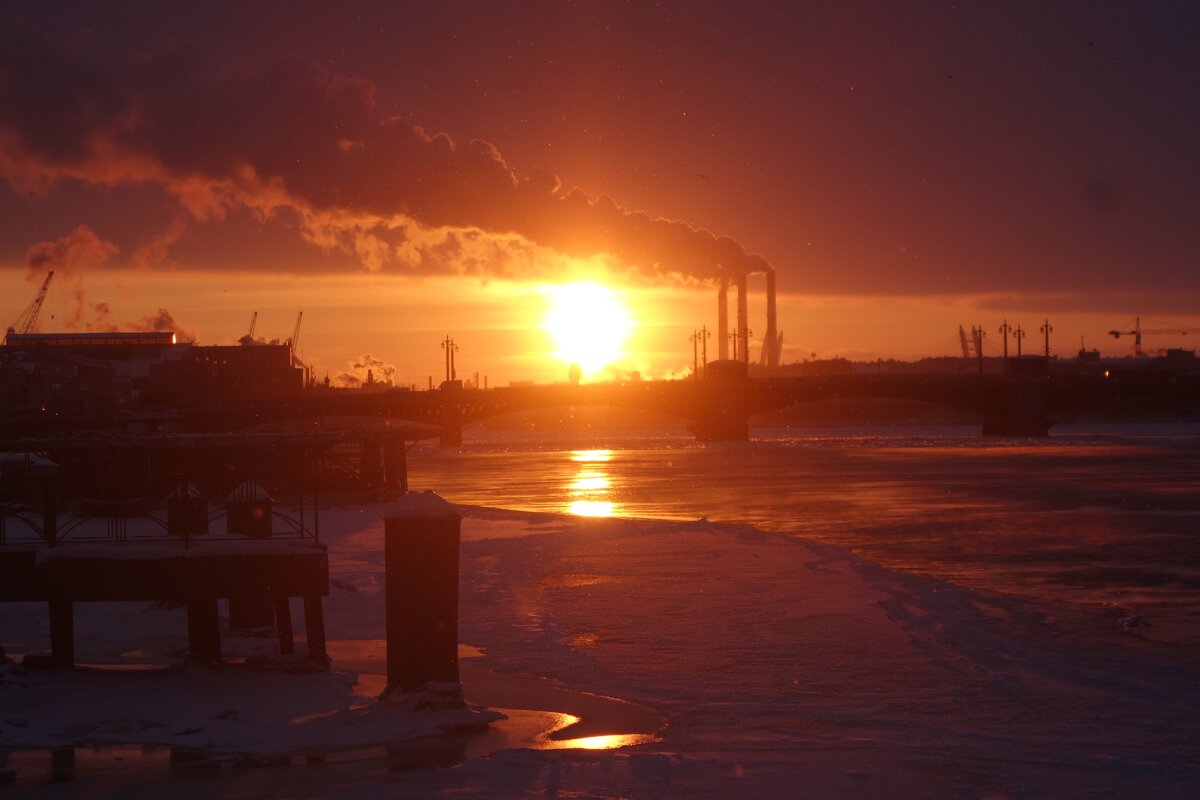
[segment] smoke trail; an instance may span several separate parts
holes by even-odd
[[[512,276],[530,273],[539,259],[530,248],[543,247],[570,256],[608,255],[647,275],[697,279],[771,269],[765,260],[748,252],[736,241],[687,224],[624,208],[608,197],[591,198],[578,189],[566,191],[556,177],[538,172],[520,176],[491,144],[478,140],[461,143],[399,118],[379,115],[370,82],[299,62],[206,71],[197,55],[177,50],[111,57],[15,26],[0,34],[0,174],[19,192],[32,196],[49,192],[57,182],[68,178],[105,186],[149,183],[161,186],[193,220],[221,220],[234,207],[295,220],[306,241],[354,254],[366,268],[472,272]],[[182,231],[175,225],[140,254],[159,257]]]

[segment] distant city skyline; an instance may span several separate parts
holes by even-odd
[[[1073,355],[1082,344],[1114,356],[1130,348],[1106,332],[1131,329],[1136,316],[1166,328],[1199,326],[1197,107],[1199,13],[1189,5],[795,3],[357,4],[124,4],[119,12],[85,3],[49,3],[0,11],[0,314],[6,326],[30,302],[47,268],[58,270],[41,329],[169,324],[208,343],[235,342],[258,309],[260,334],[286,339],[299,310],[305,311],[302,351],[319,376],[351,371],[364,355],[394,367],[397,382],[419,384],[440,374],[438,342],[449,333],[460,345],[460,372],[494,381],[567,379],[543,322],[548,286],[587,277],[610,284],[631,312],[632,331],[612,374],[673,375],[691,369],[691,331],[716,324],[715,273],[771,264],[778,275],[784,362],[814,357],[907,358],[957,354],[957,326],[983,325],[997,354],[1002,320],[1033,330],[1050,318],[1055,354]],[[752,353],[762,345],[762,283],[751,276]],[[1190,347],[1188,336],[1156,336],[1145,348]]]

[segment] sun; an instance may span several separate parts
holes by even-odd
[[[619,359],[632,326],[630,315],[616,295],[608,287],[592,282],[577,282],[549,287],[550,309],[542,325],[552,338],[557,350],[554,356],[569,364],[577,364],[586,373],[595,373]]]

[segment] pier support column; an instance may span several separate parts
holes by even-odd
[[[322,603],[320,595],[309,595],[303,597],[307,653],[310,660],[328,663],[328,653]]]
[[[56,668],[69,669],[74,668],[75,658],[74,646],[73,603],[70,599],[60,599],[49,600],[49,607],[51,650],[52,660]]]
[[[219,613],[217,598],[190,598],[187,604],[187,615],[189,650],[188,659],[206,663],[221,661]]]
[[[416,692],[428,683],[459,684],[457,627],[459,551],[461,517],[451,505],[433,492],[408,493],[390,508],[384,522],[387,655],[387,691]]]
[[[286,597],[275,597],[274,602],[274,612],[279,641],[281,655],[290,655],[294,653],[294,638],[290,604],[290,599]]]

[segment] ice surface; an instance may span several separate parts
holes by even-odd
[[[459,639],[480,649],[471,669],[484,669],[500,695],[505,677],[621,699],[666,716],[658,741],[611,752],[504,750],[487,757],[467,757],[452,769],[271,770],[252,781],[223,773],[215,784],[171,783],[173,796],[303,796],[606,797],[1195,797],[1200,787],[1195,747],[1200,740],[1200,658],[1195,650],[1124,636],[1060,605],[1040,604],[884,568],[840,548],[733,524],[573,518],[459,507],[463,515]],[[443,719],[390,708],[358,709],[347,672],[368,671],[383,634],[382,519],[389,507],[381,503],[322,512],[322,541],[329,546],[333,590],[325,613],[331,641],[362,642],[359,653],[326,676],[181,669],[172,673],[0,674],[0,743],[169,741],[272,752],[404,740],[438,728]],[[141,615],[88,633],[81,611],[81,659],[130,650]],[[40,607],[0,605],[0,642],[36,643]],[[160,612],[146,615],[146,635],[164,650],[184,642],[181,616],[172,635]],[[525,707],[547,699],[533,691]]]

